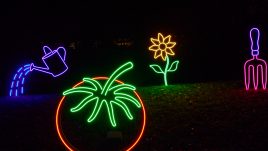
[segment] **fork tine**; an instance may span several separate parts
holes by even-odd
[[[263,78],[264,76],[263,86],[264,91],[265,90],[267,86],[267,65],[265,62],[264,67],[264,73]]]
[[[258,75],[259,77],[258,70],[258,65],[256,68],[252,65],[251,64],[252,69],[252,73],[253,77],[252,76],[254,88],[256,91],[258,88]]]
[[[267,79],[267,65],[265,64],[261,65],[261,64],[257,66],[258,70],[258,73],[259,71],[261,73],[262,87],[264,91],[266,89]]]
[[[249,90],[250,78],[250,68],[246,65],[248,65],[247,61],[244,65],[244,81],[246,89],[247,90]]]

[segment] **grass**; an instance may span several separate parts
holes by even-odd
[[[229,82],[222,82],[206,83],[190,84],[172,85],[167,87],[161,86],[147,87],[138,89],[146,105],[148,117],[146,131],[143,140],[138,148],[151,150],[201,150],[225,151],[252,150],[265,150],[268,143],[268,91],[253,91],[245,92],[242,82]]]
[[[138,87],[137,91],[143,99],[147,113],[147,124],[143,138],[136,147],[135,150],[142,151],[219,151],[245,151],[250,150],[257,151],[268,150],[268,90],[264,91],[245,91],[241,81],[231,81],[227,82],[217,82],[173,85],[167,86]],[[0,99],[0,117],[2,121],[0,125],[0,136],[1,140],[0,145],[0,150],[65,150],[57,137],[54,125],[54,115],[60,96],[26,96],[17,99],[3,98]]]

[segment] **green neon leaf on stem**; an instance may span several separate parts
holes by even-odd
[[[160,66],[155,64],[151,64],[153,65],[150,65],[150,69],[151,68],[157,73],[162,73],[163,74],[164,73]]]
[[[99,104],[99,98],[98,98],[94,107],[93,111],[89,117],[87,121],[90,123],[90,122],[94,121],[97,116],[99,113],[103,103],[105,103],[108,111],[109,117],[110,115],[110,109],[108,105],[107,104],[106,100],[102,100]]]
[[[98,97],[93,110],[87,121],[90,122],[91,122],[95,119],[98,114],[101,107],[103,103],[103,100],[99,105],[99,99]]]
[[[85,87],[75,87],[77,88],[72,88],[67,90],[63,92],[63,95],[66,95],[74,93],[89,93],[90,95],[94,93],[91,91],[96,91],[96,89]]]
[[[117,101],[111,101],[112,104],[116,104],[117,106],[121,107],[126,114],[128,118],[128,119],[132,120],[133,118],[133,116],[131,114],[129,109],[126,104],[122,101],[118,99],[115,100]]]
[[[115,99],[122,99],[127,100],[133,103],[139,108],[141,107],[141,105],[138,100],[131,96],[127,94],[121,93],[116,93],[115,95]]]
[[[133,64],[132,62],[128,62],[118,68],[111,76],[105,84],[103,89],[101,93],[102,95],[104,92],[105,97],[106,96],[109,89],[109,88],[114,81],[115,80],[122,74],[129,70],[133,68]]]
[[[134,119],[125,101],[132,103],[139,108],[141,108],[141,105],[139,101],[135,98],[128,94],[127,93],[129,90],[131,95],[136,88],[133,85],[121,83],[114,86],[112,86],[112,84],[116,79],[118,77],[125,72],[133,68],[133,64],[130,62],[128,62],[118,68],[105,83],[104,87],[96,80],[89,78],[83,78],[83,82],[91,84],[89,85],[91,86],[85,87],[86,86],[73,88],[66,91],[62,94],[66,95],[74,93],[86,93],[90,95],[88,95],[74,107],[69,110],[73,113],[81,110],[87,106],[90,102],[95,102],[94,107],[87,120],[88,124],[94,121],[97,117],[98,116],[101,109],[107,109],[108,117],[109,115],[109,120],[112,126],[112,127],[116,127],[117,125],[115,118],[114,111],[114,105],[116,105],[122,109],[125,113],[129,120],[130,120]],[[112,98],[108,98],[107,93],[112,93]],[[111,95],[108,96],[111,97]],[[127,90],[125,91],[122,90]]]
[[[87,121],[90,123],[90,122],[94,121],[98,114],[103,104],[105,104],[107,108],[107,110],[109,117],[110,122],[113,127],[116,127],[115,117],[114,116],[114,112],[111,104],[108,105],[107,101],[106,100],[102,100],[99,106],[100,107],[96,107],[98,106],[98,99],[97,101],[92,114],[91,115],[88,119]]]
[[[110,109],[107,103],[106,101],[106,104],[108,111],[110,122],[113,127],[116,127],[117,126],[114,115],[114,110],[112,106],[112,100],[109,105],[110,105]]]
[[[179,61],[177,60],[178,61],[174,61],[171,65],[168,70],[168,72],[172,72],[176,71],[178,67]]]
[[[75,112],[79,111],[86,105],[96,99],[99,99],[97,97],[91,98],[93,95],[93,94],[89,96],[84,99],[75,107],[71,108],[70,112],[71,110],[71,112]]]
[[[102,90],[102,87],[100,83],[96,80],[89,78],[83,78],[83,81],[91,84],[96,88],[94,89],[98,89]]]
[[[127,89],[132,90],[136,90],[136,89],[133,85],[125,84],[121,84],[117,85],[109,89],[109,91],[113,91],[115,89],[114,93],[115,92],[117,92],[121,90]]]

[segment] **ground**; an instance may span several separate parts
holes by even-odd
[[[268,150],[268,90],[253,91],[255,90],[245,91],[242,81],[225,81],[223,82],[215,82],[184,84],[179,84],[167,86],[138,87],[137,91],[143,99],[147,114],[147,124],[143,138],[136,147],[135,150],[142,151],[196,151],[245,151],[249,150],[256,151]],[[66,150],[58,138],[54,125],[56,108],[61,95],[33,95],[16,98],[1,97],[0,102],[0,116],[1,120],[0,129],[0,150],[6,151],[13,150]]]

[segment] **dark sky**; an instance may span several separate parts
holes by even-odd
[[[250,49],[248,33],[253,26],[260,28],[261,32],[260,49],[262,58],[267,59],[268,53],[266,41],[268,33],[268,2],[263,0],[202,1],[196,2],[186,0],[173,2],[164,1],[161,3],[155,1],[139,3],[135,1],[116,2],[112,1],[108,3],[100,1],[96,2],[89,1],[85,2],[74,1],[70,2],[56,1],[50,2],[44,1],[24,2],[8,2],[1,5],[0,13],[1,21],[0,29],[1,49],[1,56],[0,64],[1,78],[0,85],[8,86],[10,82],[10,77],[20,65],[28,61],[37,62],[42,54],[42,49],[43,44],[47,44],[55,48],[61,45],[68,47],[68,43],[74,41],[80,41],[82,45],[86,45],[89,40],[96,40],[108,41],[120,37],[131,37],[135,42],[134,47],[130,50],[123,50],[126,56],[134,55],[134,61],[141,56],[148,60],[137,63],[137,67],[143,68],[153,61],[152,56],[148,51],[147,48],[150,43],[149,38],[160,32],[174,35],[174,39],[177,43],[176,50],[176,55],[181,62],[180,67],[181,67],[176,76],[180,77],[179,80],[172,79],[175,82],[182,82],[238,79],[242,78],[242,66],[244,61],[250,57]],[[107,58],[112,54],[120,58],[120,55],[114,53],[107,47],[103,50],[92,50],[81,47],[78,53],[69,50],[69,58],[75,68],[85,63],[90,67],[98,66],[101,59],[95,61],[94,58],[87,59],[85,56],[96,55],[102,55]],[[148,83],[148,77],[157,75],[148,70],[149,76],[142,80],[138,79],[140,86],[146,80]],[[152,83],[156,85],[161,84],[162,76],[153,77],[160,80]],[[123,62],[116,62],[111,59],[109,64],[114,64],[113,68]],[[85,66],[83,70],[73,70],[79,74],[83,71],[87,71]],[[3,87],[0,94],[6,93],[6,88]],[[102,73],[104,74],[111,73],[109,71]],[[115,56],[113,60],[119,60]],[[96,72],[101,70],[92,70]]]
[[[206,1],[194,2],[190,1],[164,2],[138,3],[134,1],[122,2],[82,2],[75,1],[71,2],[48,2],[44,1],[28,2],[16,2],[2,5],[1,14],[2,38],[6,41],[23,40],[23,43],[30,39],[39,41],[45,39],[60,39],[64,38],[74,39],[90,37],[99,35],[104,36],[117,32],[142,33],[145,31],[152,33],[159,31],[171,33],[176,33],[194,34],[200,32],[206,31],[206,33],[228,31],[232,28],[238,28],[242,25],[248,28],[255,24],[259,26],[265,26],[267,13],[267,2],[259,0],[240,0],[236,1]]]

